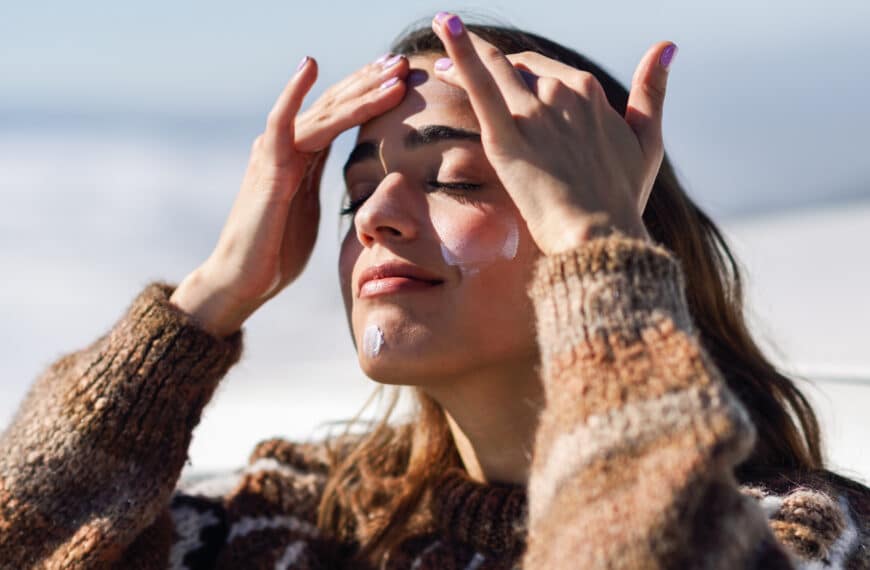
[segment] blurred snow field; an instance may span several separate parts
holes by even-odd
[[[4,381],[0,386],[0,426],[6,426],[32,380],[56,357],[90,343],[111,326],[142,287],[155,278],[177,283],[210,253],[237,190],[253,136],[213,137],[187,140],[143,133],[0,129],[0,188],[4,206],[0,211],[0,364]],[[831,466],[848,475],[870,479],[867,411],[870,407],[870,350],[866,328],[870,318],[870,193],[868,199],[756,217],[717,217],[746,269],[751,325],[772,358],[785,370],[809,379],[801,384],[820,413]],[[376,386],[358,370],[337,284],[338,216],[341,195],[340,162],[350,149],[351,138],[346,134],[336,144],[324,178],[321,234],[310,265],[302,277],[246,324],[246,350],[241,362],[230,371],[196,431],[190,455],[190,470],[211,471],[242,465],[257,440],[277,435],[302,439],[326,432],[328,422],[354,417]],[[407,413],[411,404],[406,396],[398,413]],[[734,204],[733,211],[748,211],[747,204]],[[375,404],[367,417],[378,416]]]

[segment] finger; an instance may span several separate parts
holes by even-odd
[[[342,132],[364,123],[394,107],[402,101],[406,88],[405,80],[409,71],[409,64],[406,57],[398,55],[383,58],[364,67],[329,90],[304,112],[299,115],[295,122],[295,148],[303,152],[314,152],[324,149]]]
[[[509,63],[497,48],[480,39],[474,40],[457,15],[440,12],[433,21],[433,29],[444,45],[449,59],[436,61],[435,74],[446,79],[453,74],[459,79],[451,81],[465,90],[476,116],[481,123],[481,128],[496,137],[512,135],[516,128],[507,98],[521,99],[525,92],[525,97],[533,97]]]
[[[595,76],[588,72],[583,71],[535,52],[529,51],[508,55],[507,59],[517,68],[540,78],[548,77],[558,79],[562,84],[566,85],[578,94],[586,98],[599,95],[604,95],[603,89]],[[526,83],[533,83],[528,79]]]
[[[663,108],[670,65],[677,52],[677,46],[671,42],[659,42],[648,50],[641,60],[634,74],[626,111],[625,119],[635,133],[644,153],[657,168],[663,154],[662,127]]]
[[[268,116],[262,143],[262,149],[280,161],[292,147],[292,142],[294,138],[293,128],[294,120],[301,106],[305,96],[314,83],[317,77],[317,64],[314,59],[307,56],[300,62],[295,73],[279,96]]]
[[[314,198],[315,200],[319,198],[319,187],[325,165],[330,152],[331,147],[328,146],[323,149],[314,153],[306,168],[302,183],[302,192],[306,194],[306,199]]]

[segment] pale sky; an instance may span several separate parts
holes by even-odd
[[[0,12],[0,127],[50,128],[76,121],[94,130],[108,126],[149,131],[167,125],[190,131],[209,129],[210,136],[254,138],[273,100],[300,58],[307,53],[320,59],[322,75],[314,93],[382,53],[396,35],[410,23],[430,18],[438,9],[452,8],[532,30],[572,46],[599,62],[623,81],[628,81],[640,56],[653,41],[671,39],[680,45],[666,106],[665,137],[670,152],[688,185],[715,214],[746,214],[781,207],[867,196],[866,132],[870,131],[870,106],[865,105],[870,82],[866,58],[870,51],[870,2],[751,1],[573,2],[556,1],[467,3],[453,6],[432,2],[237,2],[219,1],[122,3],[105,1],[53,2],[35,1],[5,3]]]

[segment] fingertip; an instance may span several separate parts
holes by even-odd
[[[461,19],[458,15],[448,12],[438,12],[433,19],[433,29],[437,32],[440,30],[446,33],[447,36],[456,38],[464,33],[465,27]]]
[[[403,55],[397,54],[398,55],[393,55],[383,60],[378,60],[376,63],[380,66],[382,70],[388,70],[394,67],[399,64],[403,61],[404,57]]]
[[[308,77],[312,75],[316,76],[318,71],[318,64],[315,58],[305,55],[297,66],[295,77]]]
[[[315,59],[308,55],[305,55],[300,61],[295,70],[294,77],[300,77],[307,76],[312,73],[312,72],[316,74],[317,70],[317,63]]]
[[[406,78],[410,70],[410,63],[406,55],[397,55],[394,63],[390,61],[382,65],[382,71],[392,76],[396,76],[402,79]]]
[[[438,11],[433,18],[433,27],[438,27],[442,26],[445,21],[451,16],[451,12],[442,11]]]
[[[387,90],[392,88],[399,84],[401,80],[398,76],[394,76],[382,82],[379,88],[382,90]]]
[[[668,72],[679,50],[678,46],[672,42],[668,42],[668,43],[661,52],[658,59],[658,62],[661,68]]]
[[[434,71],[441,73],[445,73],[449,71],[453,68],[453,60],[448,57],[442,57],[435,61],[433,67]]]

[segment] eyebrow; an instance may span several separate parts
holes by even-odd
[[[480,134],[476,132],[444,125],[428,125],[417,129],[413,130],[406,135],[403,144],[406,149],[413,149],[428,145],[457,140],[474,142],[480,144]],[[349,169],[356,163],[371,159],[378,158],[378,149],[375,143],[371,141],[362,141],[352,151],[343,168],[345,177]]]

